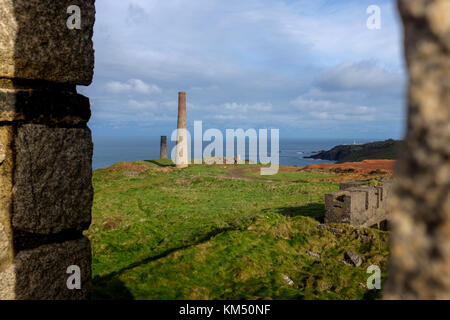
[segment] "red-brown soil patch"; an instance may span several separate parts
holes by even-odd
[[[152,167],[152,171],[153,170],[157,172],[169,172],[173,171],[173,168],[171,167],[163,167],[159,168],[155,167]]]
[[[114,217],[108,217],[105,219],[103,221],[102,225],[104,229],[110,230],[114,230],[118,228],[120,223],[123,219],[123,217],[121,216],[116,216]]]
[[[123,171],[134,172],[139,173],[147,170],[151,168],[150,167],[146,165],[139,164],[128,162],[124,162],[115,165],[106,169],[108,171]]]
[[[126,173],[131,173],[138,174],[145,171],[150,170],[158,172],[169,172],[173,170],[173,168],[171,167],[155,167],[137,163],[127,162],[122,162],[124,163],[119,163],[113,166],[109,167],[104,170],[109,171],[122,171]]]
[[[395,160],[366,160],[359,162],[348,162],[337,164],[331,163],[315,164],[309,165],[305,167],[300,169],[300,171],[310,171],[314,170],[321,171],[339,173],[344,173],[365,174],[363,175],[372,174],[392,174],[394,171]]]

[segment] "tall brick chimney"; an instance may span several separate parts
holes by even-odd
[[[178,126],[176,152],[176,160],[175,162],[178,169],[186,168],[188,165],[188,146],[186,126],[186,92],[179,92],[178,97]]]
[[[168,158],[167,145],[167,136],[161,136],[160,149],[160,159],[166,159]]]

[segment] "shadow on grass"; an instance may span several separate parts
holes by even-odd
[[[91,296],[91,300],[134,300],[134,296],[132,294],[121,280],[116,278],[110,279],[108,281],[104,281],[102,278],[97,276],[93,280],[93,290]]]
[[[186,249],[193,246],[201,244],[208,241],[212,238],[226,232],[231,231],[240,230],[240,227],[231,225],[230,227],[218,228],[198,237],[195,242],[169,249],[159,254],[145,258],[139,261],[130,264],[118,270],[102,276],[98,276],[94,277],[93,282],[94,289],[93,290],[92,299],[109,300],[113,299],[128,300],[133,299],[133,295],[128,290],[119,278],[123,273],[127,271],[149,263],[156,260],[163,258],[177,251]]]
[[[363,300],[381,300],[383,296],[381,290],[368,290],[365,294],[364,293]]]
[[[154,164],[160,167],[175,167],[175,165],[171,160],[167,159],[158,159],[154,160],[144,160],[145,162],[149,162]]]
[[[323,223],[324,219],[325,207],[323,203],[310,203],[303,206],[293,207],[284,207],[264,209],[264,211],[269,211],[281,214],[287,217],[292,217],[301,216],[310,217],[315,219],[321,223]]]

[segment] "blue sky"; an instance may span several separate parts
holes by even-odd
[[[118,1],[96,0],[97,12],[94,39],[96,61],[94,81],[90,87],[78,87],[79,92],[91,98],[93,116],[89,124],[95,136],[152,136],[169,135],[176,126],[177,110],[177,91],[186,91],[188,103],[188,127],[196,120],[203,120],[203,128],[280,128],[280,138],[402,138],[404,125],[405,69],[402,54],[402,32],[394,1],[260,0],[124,0]],[[374,4],[381,7],[381,30],[370,30],[366,27],[367,7]]]

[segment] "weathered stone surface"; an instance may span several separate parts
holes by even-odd
[[[73,125],[86,124],[89,120],[91,113],[89,99],[73,91],[47,90],[19,89],[0,89],[0,122],[23,121],[37,123],[44,123]]]
[[[324,219],[325,223],[350,223],[350,215],[351,199],[349,191],[336,191],[336,192],[325,194],[325,209],[326,211]]]
[[[30,250],[21,251],[15,258],[13,264],[8,268],[0,273],[0,299],[9,299],[42,300],[49,299],[53,300],[58,299],[88,299],[91,288],[91,257],[90,244],[88,238],[81,238],[81,239],[46,245]],[[67,280],[70,274],[67,274],[67,268],[72,265],[80,266],[81,280],[81,289],[75,289],[71,290],[67,288]]]
[[[6,158],[6,151],[3,144],[2,144],[0,140],[0,166]]]
[[[362,262],[362,258],[357,254],[353,252],[347,252],[346,251],[345,256],[346,261],[357,267],[361,266]]]
[[[409,94],[408,131],[396,170],[395,196],[392,202],[392,220],[391,255],[388,278],[384,291],[386,299],[450,299],[450,107],[450,0],[398,0],[399,8],[404,23],[406,55],[410,79]]]
[[[340,185],[340,190],[345,190],[350,188],[354,188],[369,187],[369,182],[367,181],[352,181],[348,182],[342,182]]]
[[[56,82],[89,85],[92,81],[94,62],[94,53],[92,39],[95,16],[94,0],[0,0],[0,77],[43,80]],[[67,8],[72,5],[77,5],[81,10],[81,28],[70,30],[66,25],[68,18],[72,15],[67,13]]]
[[[344,233],[344,230],[338,228],[332,227],[328,225],[324,224],[320,224],[316,227],[322,230],[326,230],[330,232],[335,235],[340,235]]]
[[[82,292],[66,294],[63,290],[49,288],[45,283],[51,278],[43,278],[49,267],[44,262],[53,255],[52,250],[42,251],[42,248],[81,237],[81,231],[89,227],[92,201],[91,169],[92,145],[90,130],[80,123],[79,128],[55,127],[54,125],[28,124],[17,120],[0,126],[0,299],[47,299],[86,298],[88,290]],[[66,246],[65,255],[77,257],[76,246]],[[50,109],[57,118],[62,119],[61,114],[64,110]],[[36,257],[42,254],[41,260],[30,266],[25,264],[35,261]],[[79,249],[89,256],[89,246]],[[86,266],[90,266],[90,260],[86,260]],[[30,255],[38,249],[38,254]],[[89,282],[90,275],[85,277]],[[27,116],[34,113],[26,112]],[[27,110],[27,105],[21,110]],[[48,112],[47,119],[51,119]]]
[[[0,261],[3,261],[8,254],[10,247],[10,239],[8,234],[7,233],[3,224],[0,224]]]
[[[320,259],[321,257],[320,253],[314,252],[308,250],[307,249],[306,254],[312,257]]]
[[[13,172],[13,155],[12,144],[14,131],[12,126],[0,126],[0,206],[0,227],[2,235],[0,237],[0,247],[2,247],[0,255],[0,271],[11,262],[13,255],[11,242],[10,219],[10,215],[12,208],[12,194]]]
[[[10,265],[7,269],[3,270],[0,269],[0,300],[11,300],[15,299],[15,277],[14,266]]]
[[[285,283],[291,286],[293,286],[295,284],[292,279],[288,278],[290,277],[284,274],[282,276]]]
[[[91,211],[93,192],[91,179],[92,175],[92,143],[90,130],[86,128],[62,128],[31,124],[22,124],[17,126],[14,142],[15,155],[14,166],[14,184],[12,192],[13,201],[12,222],[13,229],[32,233],[43,234],[57,233],[69,229],[84,230],[89,226],[91,219]]]

